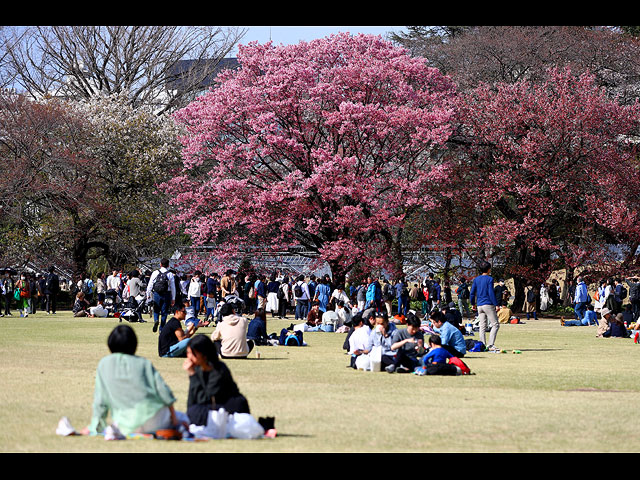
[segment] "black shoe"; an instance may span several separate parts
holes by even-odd
[[[154,324],[152,330],[154,333],[157,332],[158,328],[158,322],[154,322]]]

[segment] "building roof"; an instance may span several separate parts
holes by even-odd
[[[236,58],[224,58],[220,59],[190,60],[181,60],[172,65],[170,69],[170,78],[174,78],[167,83],[167,89],[174,90],[183,90],[189,73],[195,69],[206,69],[210,71],[200,83],[200,89],[206,89],[213,85],[216,77],[222,70],[229,69],[234,69],[238,67],[239,63]]]

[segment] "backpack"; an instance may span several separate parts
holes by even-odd
[[[627,297],[628,293],[627,288],[622,285],[621,284],[620,294],[619,296],[621,300],[623,300]]]
[[[470,294],[469,290],[467,285],[466,284],[463,286],[459,287],[459,297],[464,300],[468,299]]]
[[[158,274],[155,280],[153,287],[153,291],[159,294],[166,294],[169,290],[169,282],[168,275],[164,272],[158,271]]]
[[[84,281],[82,285],[82,292],[86,295],[90,295],[93,291],[93,286],[91,280],[88,279]]]
[[[278,287],[277,297],[280,301],[281,300],[285,298],[284,288],[283,288],[285,284],[283,283],[284,284],[280,284],[279,289]]]
[[[59,281],[56,275],[52,273],[47,276],[46,280],[45,285],[46,290],[52,293],[58,291],[59,289]]]
[[[289,346],[303,346],[303,335],[301,331],[291,331],[284,328],[280,331],[279,342],[280,345]]]
[[[527,302],[532,304],[535,303],[536,299],[535,296],[535,292],[531,287],[527,293]]]
[[[294,287],[294,293],[297,298],[301,298],[303,295],[303,290],[300,284],[296,283],[296,284]]]

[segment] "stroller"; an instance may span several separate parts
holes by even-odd
[[[120,319],[121,323],[123,319],[129,322],[134,322],[147,323],[143,319],[142,315],[146,310],[146,299],[144,295],[140,295],[134,298],[130,298],[127,302],[123,302],[118,310],[114,314],[115,317]]]
[[[225,297],[217,304],[216,309],[213,316],[214,316],[215,324],[219,323],[222,319],[221,313],[221,309],[222,305],[228,303],[233,305],[236,312],[241,313],[244,309],[245,303],[242,298],[234,294],[230,294]]]
[[[113,289],[110,289],[105,292],[105,299],[103,303],[104,308],[108,311],[108,315],[113,315],[114,317],[116,313],[121,306],[122,300],[119,296],[117,291]]]

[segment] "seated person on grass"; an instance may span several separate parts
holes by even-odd
[[[416,368],[414,373],[421,375],[458,375],[462,374],[462,370],[456,365],[449,363],[450,361],[457,360],[457,357],[451,354],[447,349],[443,348],[442,340],[440,336],[436,334],[429,337],[429,349],[422,359],[422,365]]]
[[[466,353],[466,343],[463,335],[459,329],[443,319],[441,312],[435,311],[431,313],[430,319],[431,319],[434,331],[440,336],[441,340],[442,348],[446,350],[451,354],[459,358],[464,357]]]
[[[589,304],[585,313],[581,320],[567,320],[561,319],[561,326],[582,326],[597,325],[597,315],[594,309],[594,304]]]
[[[394,363],[395,352],[391,348],[393,343],[392,334],[397,328],[395,324],[389,322],[387,314],[380,311],[376,316],[375,321],[375,327],[372,333],[372,340],[373,346],[377,346],[381,347],[381,365],[383,369]]]
[[[112,422],[123,435],[134,433],[152,433],[161,429],[174,428],[182,424],[188,424],[188,419],[184,413],[174,411],[175,395],[148,359],[135,355],[138,343],[134,330],[128,325],[122,324],[115,327],[108,338],[107,344],[111,354],[101,359],[97,367],[93,405],[93,414],[90,424],[80,433],[95,435],[103,433],[109,424],[107,420],[110,414]]]
[[[186,318],[186,308],[184,304],[177,304],[174,308],[174,314],[170,320],[165,325],[160,332],[158,342],[158,351],[160,357],[169,357],[173,358],[186,356],[186,348],[190,338],[197,329],[196,323],[191,323],[183,330],[181,322]]]
[[[373,346],[373,340],[370,329],[368,324],[361,315],[356,315],[351,319],[351,324],[353,331],[348,338],[349,348],[348,352],[351,356],[350,361],[350,365],[352,368],[356,368],[356,360],[358,356],[370,353]]]
[[[225,303],[221,308],[220,312],[222,321],[219,322],[211,336],[211,340],[215,343],[219,353],[222,358],[246,358],[252,350],[254,346],[254,340],[247,340],[248,323],[248,319],[237,313],[233,303]]]
[[[189,386],[187,404],[187,413],[191,424],[200,425],[206,425],[209,411],[223,408],[231,414],[236,413],[251,413],[247,400],[240,392],[227,366],[219,360],[217,349],[208,336],[196,334],[188,345],[186,358],[183,367],[189,376]]]
[[[393,363],[384,369],[389,373],[395,372],[404,373],[412,371],[419,365],[419,358],[424,352],[424,337],[420,328],[421,324],[420,319],[410,312],[407,316],[407,324],[406,328],[397,328],[393,333],[392,338],[393,342],[391,348],[395,355]]]

